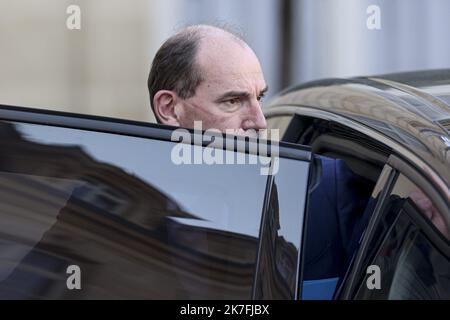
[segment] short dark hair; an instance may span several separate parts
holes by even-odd
[[[168,39],[160,48],[155,55],[149,75],[147,84],[149,90],[151,107],[155,115],[156,120],[160,122],[155,112],[153,103],[154,95],[160,90],[171,90],[176,92],[182,99],[186,99],[195,95],[195,91],[198,86],[203,80],[201,74],[200,68],[196,62],[196,56],[201,36],[196,30],[188,29],[177,34]]]
[[[171,37],[163,43],[155,55],[149,75],[147,84],[150,96],[150,103],[157,122],[161,122],[156,114],[153,102],[154,96],[159,90],[171,90],[177,93],[180,98],[185,99],[189,98],[195,95],[196,89],[203,80],[201,68],[196,61],[196,57],[201,38],[208,34],[209,31],[219,31],[229,35],[234,40],[241,44],[246,45],[243,35],[237,28],[228,24],[216,23],[213,25],[195,25],[187,27]]]

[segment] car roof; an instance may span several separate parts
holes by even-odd
[[[404,147],[433,167],[446,181],[448,187],[450,183],[450,69],[419,71],[350,78],[332,78],[309,82],[289,88],[282,92],[265,107],[265,114],[272,114],[283,106],[306,107],[332,113],[355,121],[380,133]]]

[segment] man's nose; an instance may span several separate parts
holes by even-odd
[[[252,129],[257,130],[266,129],[267,127],[267,123],[260,104],[256,99],[256,103],[252,103],[252,104],[249,109],[249,111],[247,117],[243,123],[243,126],[242,126],[244,130]]]

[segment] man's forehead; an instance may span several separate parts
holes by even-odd
[[[210,59],[206,59],[199,61],[199,67],[201,71],[203,80],[204,82],[212,84],[219,84],[227,86],[231,86],[235,85],[242,86],[251,84],[252,86],[259,85],[264,87],[265,85],[264,77],[260,66],[258,60],[248,57],[245,59],[239,59],[239,57],[227,56],[219,57],[221,56],[213,57],[209,56]]]
[[[256,86],[260,87],[265,87],[266,83],[265,83],[263,75],[260,71],[247,71],[249,72],[241,71],[237,71],[228,70],[219,73],[211,72],[207,73],[205,78],[203,79],[206,84],[213,85],[219,85],[225,87],[242,87],[249,86],[253,87]]]
[[[227,36],[217,37],[207,36],[201,39],[196,57],[196,62],[207,71],[222,70],[239,70],[243,67],[248,68],[254,68],[255,72],[259,71],[260,67],[258,59],[252,49],[244,43]]]

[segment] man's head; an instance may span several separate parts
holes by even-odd
[[[228,129],[257,130],[266,128],[266,122],[261,109],[260,101],[267,88],[258,58],[249,46],[237,36],[220,28],[202,25],[185,28],[167,40],[158,51],[154,59],[148,80],[148,85],[152,107],[158,122],[169,125],[193,128],[195,121],[202,121],[203,129],[215,128],[224,131]]]

